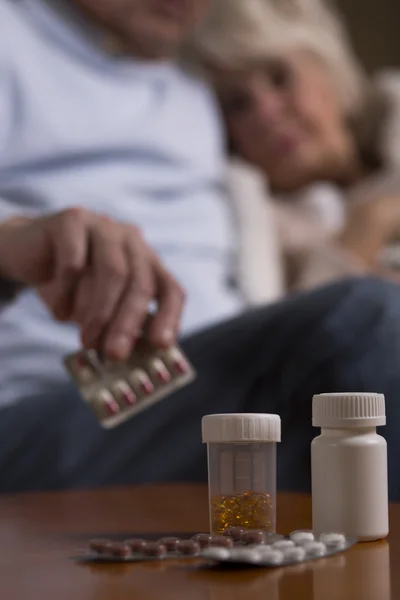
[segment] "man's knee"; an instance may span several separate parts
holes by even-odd
[[[367,307],[375,311],[389,315],[396,315],[396,319],[400,314],[400,289],[399,285],[390,281],[374,277],[366,277],[349,280],[343,284],[347,286],[347,293],[354,298],[354,302],[358,304],[359,309],[363,311],[363,307]]]
[[[349,312],[362,314],[374,312],[380,314],[400,314],[400,287],[396,284],[382,279],[371,277],[364,277],[341,280],[320,288],[311,293],[303,293],[302,298],[302,302],[316,309],[319,307],[321,311],[328,314],[338,308],[348,308]]]
[[[319,307],[323,312],[320,316],[320,325],[333,344],[345,345],[363,341],[368,344],[379,342],[379,346],[396,345],[400,346],[400,287],[394,283],[375,278],[362,278],[339,282],[318,291],[314,298],[314,303],[317,316]]]

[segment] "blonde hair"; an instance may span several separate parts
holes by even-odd
[[[324,61],[326,65],[346,116],[357,114],[361,109],[365,99],[367,84],[365,72],[354,55],[346,30],[332,3],[327,0],[212,0],[208,16],[191,41],[190,50],[193,57],[203,63],[228,68],[239,68],[250,63],[256,63],[297,48],[310,50]]]

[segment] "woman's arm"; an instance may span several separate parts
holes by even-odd
[[[285,282],[281,248],[274,211],[269,197],[265,180],[261,173],[256,169],[238,159],[231,159],[227,169],[226,188],[226,197],[228,206],[231,210],[236,230],[236,239],[237,251],[236,272],[239,286],[241,293],[249,305],[258,305],[277,301],[285,295]]]
[[[329,240],[314,247],[301,257],[300,261],[301,265],[297,270],[297,275],[293,278],[292,291],[305,291],[338,280],[349,277],[359,277],[367,275],[371,272],[363,261],[358,259],[354,254],[344,249],[332,240]]]
[[[349,210],[345,225],[338,234],[311,248],[302,256],[301,267],[294,285],[295,289],[306,289],[348,276],[374,275],[387,277],[391,279],[398,279],[398,273],[392,272],[382,262],[383,251],[395,241],[400,239],[400,195],[385,196],[364,202],[355,202]]]

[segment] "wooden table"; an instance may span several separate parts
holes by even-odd
[[[150,486],[106,491],[10,496],[0,496],[0,593],[3,600],[184,600],[383,600],[400,598],[400,506],[391,506],[391,534],[388,542],[359,545],[342,555],[286,569],[229,571],[201,570],[181,561],[127,565],[78,565],[69,558],[92,537],[129,535],[142,532],[194,532],[207,530],[207,495],[203,486]],[[310,527],[311,509],[309,497],[282,494],[279,499],[279,531],[286,533],[293,529]]]

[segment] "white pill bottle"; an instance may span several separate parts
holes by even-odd
[[[384,396],[380,394],[364,393],[317,394],[313,399],[313,426],[321,428],[321,435],[314,439],[311,446],[313,531],[317,534],[325,532],[340,532],[364,542],[384,539],[388,534],[389,529],[388,516],[388,493],[387,448],[385,439],[376,433],[376,427],[386,424]]]

